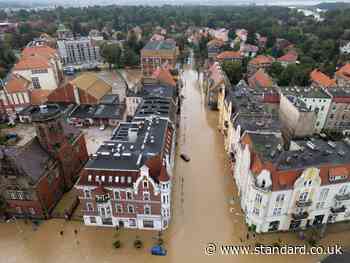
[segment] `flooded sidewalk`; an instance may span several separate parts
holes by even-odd
[[[21,221],[0,224],[0,262],[11,263],[38,263],[85,262],[89,263],[126,262],[143,262],[171,262],[175,263],[188,262],[192,263],[197,262],[253,262],[257,260],[261,263],[294,262],[318,262],[321,257],[309,255],[272,256],[234,255],[220,255],[219,251],[212,256],[207,256],[204,251],[208,243],[214,243],[218,245],[249,245],[253,246],[257,243],[271,245],[275,243],[301,245],[306,241],[300,241],[295,233],[278,233],[252,236],[247,236],[247,229],[239,204],[231,173],[230,164],[224,151],[222,135],[217,130],[218,113],[206,109],[203,96],[197,84],[197,73],[192,70],[185,70],[184,75],[186,86],[183,91],[184,98],[180,127],[178,133],[178,144],[176,162],[173,181],[173,215],[171,224],[169,229],[163,233],[164,244],[169,254],[165,257],[159,257],[151,256],[149,252],[152,245],[156,244],[158,233],[149,231],[122,230],[118,232],[111,228],[105,228],[87,227],[78,222],[68,222],[56,219],[43,222],[37,230],[33,230],[32,226]],[[330,233],[321,241],[321,245],[339,244],[350,247],[349,231],[338,233]],[[134,249],[133,243],[137,237],[143,241],[143,249]],[[185,153],[191,158],[191,162],[184,162],[180,157],[180,153]],[[121,248],[115,249],[112,244],[116,240],[121,240]]]

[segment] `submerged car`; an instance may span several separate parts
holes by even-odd
[[[188,156],[185,154],[181,154],[180,156],[184,161],[189,162],[190,160],[189,156]]]
[[[167,252],[167,250],[163,248],[163,247],[159,245],[156,245],[151,248],[151,253],[152,255],[161,256],[166,256]]]

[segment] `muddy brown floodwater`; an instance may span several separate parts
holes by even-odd
[[[43,222],[35,232],[32,227],[19,220],[15,223],[0,224],[0,263],[56,263],[85,262],[89,263],[126,262],[172,262],[176,263],[187,262],[253,262],[258,259],[259,263],[290,262],[318,262],[320,256],[303,256],[299,255],[287,256],[229,256],[220,255],[206,256],[203,250],[210,241],[218,244],[245,245],[253,245],[257,242],[270,245],[280,240],[282,244],[304,244],[297,239],[296,234],[284,233],[261,235],[245,240],[247,231],[238,202],[231,203],[232,197],[237,198],[228,160],[223,148],[223,139],[217,128],[218,113],[207,110],[204,104],[204,98],[196,82],[197,75],[195,71],[188,69],[184,71],[185,87],[183,91],[185,98],[182,111],[182,118],[178,134],[178,141],[177,158],[174,176],[173,199],[173,218],[170,228],[162,235],[169,254],[165,257],[150,256],[149,249],[155,242],[158,233],[147,231],[137,231],[123,230],[118,234],[112,228],[103,228],[87,227],[78,222],[66,222],[59,220],[51,220]],[[350,247],[349,231],[336,234],[328,234],[321,244],[340,244]],[[137,235],[144,243],[144,247],[138,251],[133,247],[133,242]],[[187,163],[178,158],[180,153],[186,153],[191,157],[191,161]],[[117,239],[121,240],[122,245],[121,249],[113,249],[112,242]],[[76,235],[73,230],[79,231]]]

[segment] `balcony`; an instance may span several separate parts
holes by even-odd
[[[308,212],[304,211],[306,212],[298,213],[299,214],[295,213],[292,213],[292,218],[295,220],[301,220],[307,218],[309,216]]]
[[[340,213],[345,212],[346,208],[344,205],[340,207],[333,207],[330,209],[332,213]]]
[[[346,194],[339,194],[335,195],[335,199],[338,201],[341,201],[350,200],[350,193]]]
[[[296,200],[296,206],[299,207],[308,207],[312,205],[312,201],[311,200],[307,201],[302,201],[298,200],[297,202]]]

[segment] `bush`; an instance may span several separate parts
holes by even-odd
[[[114,248],[116,248],[116,249],[121,247],[121,244],[120,240],[116,240],[113,244]]]

